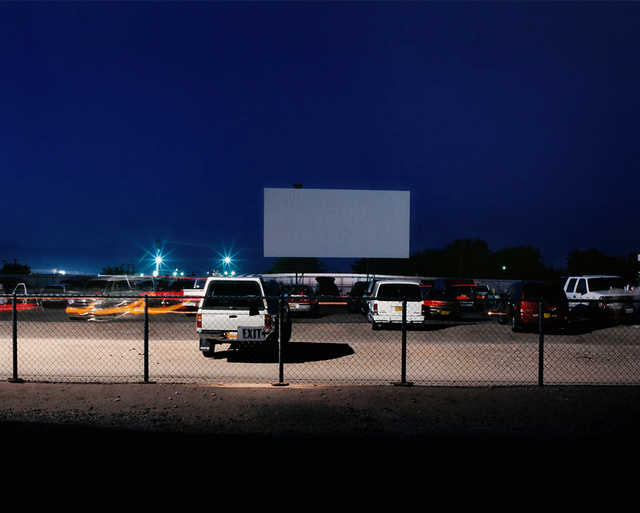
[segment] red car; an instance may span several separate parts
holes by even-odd
[[[541,301],[543,306],[542,319],[543,327],[558,328],[566,327],[568,322],[568,301],[562,286],[553,282],[531,281],[520,281],[511,285],[507,291],[504,298],[501,297],[498,314],[498,319],[501,324],[509,323],[514,331],[520,331],[526,328],[537,330],[540,322],[539,313],[539,308]]]

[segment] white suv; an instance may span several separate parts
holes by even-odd
[[[406,298],[406,323],[419,324],[424,323],[423,300],[420,287],[417,282],[396,280],[377,281],[373,288],[371,296],[367,299],[368,305],[367,318],[373,329],[377,329],[381,324],[401,323],[403,318],[403,302]]]

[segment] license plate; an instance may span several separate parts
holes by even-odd
[[[238,327],[237,336],[238,341],[264,341],[266,337],[265,330],[263,327]]]
[[[236,332],[226,332],[226,338],[229,339],[237,339],[238,337]]]
[[[544,313],[543,316],[543,318],[550,318],[550,314],[548,313]]]
[[[448,315],[449,313],[449,311],[443,310],[442,312],[441,310],[441,315]]]
[[[395,311],[402,311],[402,306],[395,306]]]

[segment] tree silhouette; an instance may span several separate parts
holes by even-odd
[[[3,260],[3,266],[0,270],[0,274],[31,274],[30,266],[18,263],[16,259],[14,259],[13,263],[8,263]]]

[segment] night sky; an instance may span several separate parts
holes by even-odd
[[[270,263],[263,256],[263,188],[290,187],[411,191],[411,252],[443,248],[458,238],[484,239],[492,250],[523,245],[540,249],[544,263],[562,266],[571,250],[595,248],[614,256],[640,251],[637,222],[640,199],[640,2],[197,2],[0,2],[0,259],[29,265],[33,271],[100,272],[103,267],[130,264],[149,272],[157,240],[171,267],[198,274],[219,267],[222,254],[233,254],[240,272],[264,272]],[[362,223],[376,223],[376,210],[362,212]]]

